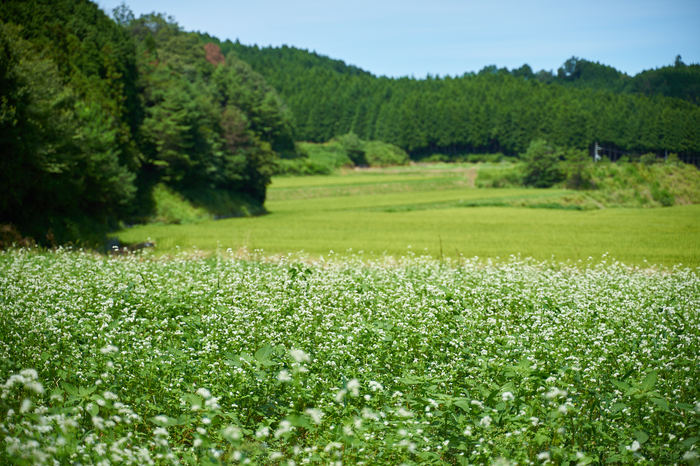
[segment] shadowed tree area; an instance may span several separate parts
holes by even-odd
[[[152,214],[152,188],[161,182],[222,216],[261,211],[277,151],[295,152],[291,115],[272,87],[267,85],[262,77],[234,56],[224,57],[218,45],[183,30],[171,20],[157,14],[136,18],[125,6],[115,9],[113,21],[89,0],[29,1],[4,1],[0,7],[0,81],[3,91],[0,103],[0,219],[15,225],[21,233],[48,244],[79,240],[98,241],[103,233],[124,221],[144,221]]]

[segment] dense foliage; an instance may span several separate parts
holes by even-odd
[[[125,219],[145,219],[153,214],[152,187],[161,182],[209,208],[206,199],[224,197],[231,210],[216,215],[241,214],[243,205],[262,207],[277,153],[294,151],[291,116],[273,89],[247,65],[231,55],[224,57],[217,45],[203,41],[199,35],[183,32],[174,22],[155,14],[136,19],[126,7],[118,8],[113,21],[94,4],[86,0],[3,1],[0,7],[0,82],[3,91],[0,106],[0,220],[14,223],[22,233],[48,243],[85,238],[86,232],[99,233]]]
[[[133,131],[138,125],[139,104],[136,95],[134,47],[127,35],[95,6],[86,2],[37,2],[3,2],[0,6],[0,79],[2,83],[0,122],[0,218],[14,222],[26,234],[42,237],[48,231],[55,231],[57,241],[76,236],[84,227],[93,228],[126,214],[135,195],[134,174],[138,166],[138,155],[133,138]]]
[[[404,150],[395,145],[379,141],[364,141],[352,132],[335,138],[325,143],[298,142],[295,158],[283,158],[277,161],[276,174],[297,175],[329,174],[341,167],[381,167],[406,165],[409,161],[409,156]]]
[[[700,422],[699,308],[700,284],[697,273],[688,269],[639,270],[616,263],[559,265],[512,259],[497,266],[467,259],[447,264],[413,256],[396,263],[363,263],[357,260],[312,265],[287,259],[274,263],[236,261],[229,258],[155,260],[147,257],[106,258],[72,251],[41,254],[26,251],[0,253],[0,362],[0,433],[3,439],[0,461],[38,464],[115,462],[132,464],[177,463],[328,464],[339,460],[344,464],[484,464],[503,458],[517,462],[569,464],[650,462],[657,464],[697,463]]]
[[[696,105],[700,66],[679,64],[673,67],[643,73],[632,79],[612,68],[575,58],[568,60],[556,76],[545,72],[535,73],[526,65],[511,72],[488,66],[476,74],[438,78],[429,76],[425,79],[377,77],[337,61],[291,47],[263,48],[227,42],[221,48],[233,50],[278,89],[294,112],[300,139],[322,141],[351,131],[364,139],[377,139],[393,143],[411,152],[414,157],[432,153],[488,152],[523,153],[533,139],[543,138],[561,146],[588,150],[595,141],[625,150],[640,152],[668,150],[679,153],[700,153],[700,108]],[[664,97],[682,97],[690,101]]]

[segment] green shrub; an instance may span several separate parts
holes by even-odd
[[[570,189],[583,190],[593,189],[595,186],[593,182],[592,167],[593,163],[591,159],[585,151],[580,151],[572,150],[566,156],[566,164],[565,168],[566,176],[566,187]]]
[[[652,165],[656,163],[657,162],[657,158],[656,154],[652,153],[646,153],[640,156],[640,162],[644,165]]]
[[[379,141],[369,141],[364,144],[365,154],[365,159],[370,166],[379,166],[404,165],[408,164],[409,160],[408,154],[402,149],[395,145]]]
[[[560,151],[554,146],[541,139],[531,141],[523,159],[525,163],[523,171],[523,183],[526,185],[541,188],[545,188],[550,187],[559,182],[564,180],[565,174],[561,167],[560,159],[561,155]]]
[[[368,162],[366,158],[364,143],[355,133],[349,133],[334,139],[342,146],[348,157],[353,163],[356,166],[367,166]]]

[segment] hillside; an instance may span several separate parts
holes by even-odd
[[[595,141],[620,150],[640,153],[669,151],[684,154],[700,154],[700,110],[696,104],[697,93],[690,84],[700,82],[698,66],[679,63],[671,69],[665,68],[630,77],[610,67],[575,58],[568,60],[556,75],[547,71],[533,72],[527,65],[512,71],[490,67],[458,77],[429,77],[425,79],[378,77],[338,61],[292,47],[262,48],[226,41],[221,50],[232,50],[266,78],[281,94],[294,113],[298,139],[324,141],[341,134],[353,132],[363,139],[378,139],[398,145],[416,157],[436,152],[451,154],[467,152],[503,152],[509,154],[522,153],[532,139],[544,138],[556,144],[581,149],[589,149]]]

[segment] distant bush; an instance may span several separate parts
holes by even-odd
[[[368,164],[366,157],[365,143],[354,133],[348,133],[333,139],[332,141],[336,141],[341,145],[347,156],[355,166],[367,166]]]
[[[657,162],[657,158],[656,154],[652,153],[646,153],[640,156],[640,163],[644,164],[645,165],[651,165],[656,163]]]
[[[565,184],[568,189],[584,190],[593,189],[595,186],[592,175],[592,160],[585,151],[573,150],[566,154],[566,162],[564,170],[566,174],[566,179]]]
[[[281,159],[277,161],[275,173],[278,175],[322,175],[331,174],[335,168],[333,166],[308,158],[299,158],[295,159]]]
[[[395,145],[379,141],[369,141],[364,144],[365,154],[365,159],[370,166],[378,166],[403,165],[407,164],[409,160],[408,154],[402,149]]]
[[[523,181],[525,185],[541,188],[547,188],[565,179],[565,173],[561,166],[561,162],[562,154],[559,149],[542,139],[532,141],[523,157],[524,162]]]

